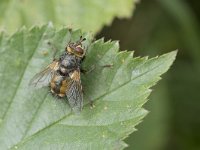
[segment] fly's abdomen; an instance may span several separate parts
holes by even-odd
[[[62,81],[59,94],[61,96],[59,97],[64,97],[67,90],[68,90],[69,86],[69,81],[68,83],[67,79],[66,79]]]
[[[67,74],[72,71],[76,69],[76,68],[80,66],[80,63],[74,55],[67,54],[61,61],[60,67],[59,69],[62,74]]]
[[[68,76],[68,78],[60,75],[55,75],[52,79],[50,85],[52,94],[57,95],[55,96],[64,97],[66,95],[66,91],[68,90],[70,86],[70,81]]]
[[[54,75],[54,77],[52,79],[50,84],[51,90],[52,93],[60,97],[64,97],[64,95],[62,94],[60,94],[60,90],[62,86],[63,76],[58,75]]]

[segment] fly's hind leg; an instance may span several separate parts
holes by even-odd
[[[95,65],[92,65],[90,69],[89,70],[81,69],[83,68],[80,69],[81,73],[86,74],[87,74],[91,72],[95,69]],[[113,64],[105,64],[107,65],[103,65],[100,67],[105,68],[112,68],[113,66]]]
[[[89,70],[81,69],[83,68],[80,69],[81,73],[86,74],[90,73],[91,72],[95,69],[95,66],[93,64]]]
[[[113,64],[105,64],[107,65],[103,65],[100,67],[107,68],[112,68],[113,66]]]

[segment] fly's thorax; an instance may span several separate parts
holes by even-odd
[[[66,56],[61,60],[61,64],[63,67],[70,68],[76,65],[76,59],[74,55],[66,54],[68,55],[64,55]]]
[[[76,56],[72,54],[67,53],[64,55],[62,55],[62,59],[60,59],[61,63],[60,61],[60,67],[59,69],[61,73],[65,74],[71,72],[71,71],[76,69],[79,68],[80,68],[81,60],[81,58],[77,57]]]

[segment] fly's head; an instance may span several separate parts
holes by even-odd
[[[78,57],[81,58],[83,58],[85,56],[86,50],[82,45],[82,42],[86,40],[86,38],[84,38],[81,36],[79,40],[77,42],[73,43],[74,42],[69,42],[69,43],[66,48],[66,51],[69,53],[73,54]]]

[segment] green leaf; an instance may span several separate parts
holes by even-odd
[[[71,35],[66,27],[58,31],[49,26],[35,27],[29,30],[23,29],[9,37],[2,33],[0,34],[0,78],[1,82],[0,87],[0,145],[1,149],[122,149],[127,146],[122,140],[135,130],[135,127],[147,113],[142,107],[151,91],[150,88],[159,80],[161,75],[168,70],[175,58],[176,51],[157,57],[149,59],[146,57],[141,58],[139,57],[133,58],[133,52],[124,51],[120,52],[118,42],[108,42],[104,43],[103,39],[92,42],[92,38],[88,33],[83,33],[79,30],[73,31]],[[88,39],[84,44],[88,47],[86,59],[84,60],[83,67],[88,69],[95,64],[95,69],[89,73],[81,76],[84,92],[84,108],[80,115],[75,115],[70,109],[66,99],[55,99],[48,91],[48,87],[38,90],[34,90],[28,87],[28,83],[35,73],[37,73],[48,64],[52,61],[52,55],[53,51],[47,43],[50,42],[61,51],[63,50],[70,39],[73,41],[79,39],[81,34]],[[104,68],[100,66],[108,64],[113,64],[113,68]],[[94,101],[94,107],[90,108],[88,100]]]
[[[43,24],[49,21],[53,22],[57,26],[71,26],[74,28],[81,28],[87,31],[97,32],[105,25],[109,25],[115,17],[124,18],[131,17],[133,9],[135,8],[135,5],[138,0],[89,0],[85,1],[79,0],[41,0],[14,0],[16,1],[0,0],[0,28],[6,28],[7,30],[14,31],[21,26],[25,25],[29,27],[35,24]]]

